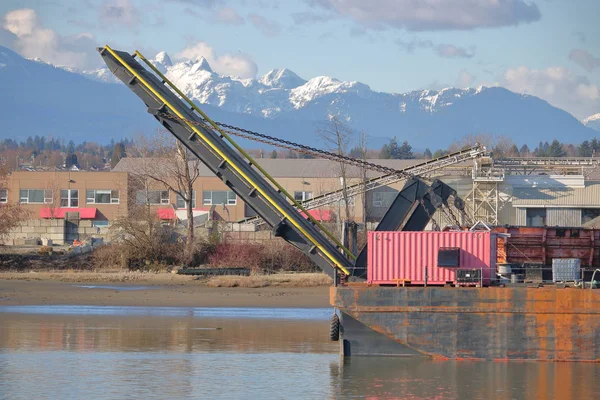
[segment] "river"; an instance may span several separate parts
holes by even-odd
[[[327,341],[331,309],[192,308],[158,307],[43,306],[0,306],[0,399],[189,399],[326,399],[351,398],[388,399],[596,399],[600,397],[600,365],[587,363],[489,362],[434,361],[426,359],[366,357],[342,360],[338,354],[338,344]]]

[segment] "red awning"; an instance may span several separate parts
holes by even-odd
[[[333,217],[332,213],[330,210],[318,209],[314,209],[312,210],[308,210],[308,213],[315,219],[319,221],[331,221]],[[305,218],[307,218],[303,211],[301,213]]]
[[[79,213],[80,219],[96,219],[97,208],[57,208],[53,209],[47,208],[42,208],[40,211],[40,218],[64,218],[66,213],[76,212]]]
[[[161,208],[157,209],[157,215],[160,220],[171,220],[175,219],[176,215],[175,214],[175,210],[172,208]]]

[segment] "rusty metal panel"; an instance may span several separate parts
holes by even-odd
[[[538,263],[550,266],[553,258],[580,258],[582,266],[593,267],[600,267],[600,230],[577,228],[554,228],[532,227],[496,227],[493,232],[510,234],[507,239],[498,238],[498,262],[511,264]]]
[[[546,211],[547,214],[546,219],[546,225],[554,227],[556,226],[561,227],[576,227],[581,226],[582,222],[581,213],[581,209],[577,208],[547,208]]]
[[[483,284],[487,285],[496,268],[496,235],[489,232],[369,232],[368,241],[369,250],[368,267],[368,282],[376,284],[399,284],[403,281],[409,281],[413,284],[425,284],[425,267],[427,267],[428,284],[444,284],[450,282],[454,283],[456,279],[455,269],[438,267],[438,249],[443,248],[460,248],[460,268],[469,269],[482,269]]]
[[[366,326],[422,354],[438,358],[504,360],[590,361],[600,363],[600,290],[559,289],[554,287],[534,288],[521,287],[459,288],[446,288],[436,287],[420,288],[384,287],[363,285],[339,286],[331,289],[332,304]],[[362,349],[369,350],[369,342],[359,343]],[[352,341],[353,337],[344,337],[344,341]]]

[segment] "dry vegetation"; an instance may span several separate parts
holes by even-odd
[[[303,274],[284,274],[243,276],[220,276],[211,278],[205,283],[211,287],[233,287],[256,288],[269,286],[308,287],[332,285],[332,281],[330,277],[322,273],[305,273]]]

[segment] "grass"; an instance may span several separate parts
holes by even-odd
[[[332,281],[330,277],[322,273],[304,273],[300,274],[283,274],[263,275],[241,276],[218,276],[210,278],[206,281],[206,285],[212,287],[231,287],[258,288],[270,286],[293,287],[309,287],[331,285]]]

